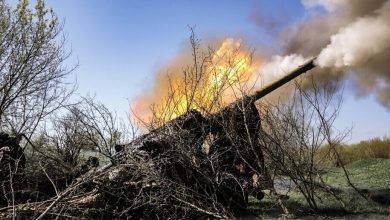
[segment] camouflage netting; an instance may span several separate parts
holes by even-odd
[[[244,126],[227,120],[242,120],[243,116],[232,110],[225,110],[222,115],[205,118],[198,112],[193,110],[168,123],[162,127],[136,139],[117,154],[117,163],[98,169],[93,167],[86,173],[74,179],[72,184],[63,190],[61,194],[48,200],[17,206],[19,215],[38,216],[50,207],[45,215],[54,217],[58,215],[81,216],[88,218],[100,218],[109,216],[137,218],[141,217],[156,218],[169,218],[173,215],[182,218],[208,217],[226,218],[246,208],[248,193],[255,192],[257,196],[262,195],[261,191],[262,187],[259,182],[253,183],[253,176],[260,176],[264,168],[248,158],[256,153],[262,158],[261,150],[258,145],[253,148],[248,148],[241,145],[253,146],[248,142],[256,142],[256,136],[252,137],[258,128],[258,115],[250,117],[252,122],[250,132],[235,139],[230,138],[227,134],[235,136],[243,133]],[[3,212],[4,217],[11,212],[12,208],[3,208],[9,212]],[[253,105],[250,109],[252,113],[258,114]],[[208,152],[203,151],[206,144],[208,148]]]

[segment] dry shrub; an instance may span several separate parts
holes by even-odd
[[[390,137],[378,138],[379,137],[371,139],[362,141],[356,144],[352,144],[348,145],[346,144],[337,146],[336,149],[340,156],[341,162],[343,165],[351,163],[355,161],[368,159],[375,158],[379,158],[390,159]],[[317,153],[316,156],[317,159],[322,158],[326,158],[323,164],[327,167],[339,166],[341,164],[337,163],[337,158],[328,153],[331,151],[330,147],[327,145],[320,148]]]

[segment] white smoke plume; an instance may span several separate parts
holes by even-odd
[[[317,60],[318,65],[322,67],[356,67],[364,65],[367,61],[386,50],[390,47],[390,2],[387,2],[380,10],[376,11],[374,15],[357,18],[355,22],[353,22],[340,30],[339,32],[331,37],[331,43],[328,45],[320,53]]]
[[[375,94],[379,102],[385,106],[390,107],[390,0],[301,0],[308,11],[314,11],[320,7],[325,10],[296,25],[291,26],[282,32],[281,42],[285,54],[299,54],[299,56],[307,58],[318,55],[316,62],[321,68],[316,68],[314,75],[322,80],[333,80],[338,79],[346,74],[352,74],[356,84],[355,90],[357,95],[371,94]]]
[[[254,88],[261,88],[272,82],[281,78],[286,74],[301,65],[305,62],[305,58],[303,56],[295,54],[290,54],[292,55],[282,56],[274,56],[267,62],[262,66],[260,70],[261,74],[259,79],[256,79],[259,77],[255,74],[251,80],[256,81]]]

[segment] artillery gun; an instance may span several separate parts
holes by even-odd
[[[126,149],[135,149],[147,152],[153,158],[170,158],[163,168],[166,177],[183,183],[192,188],[200,188],[205,194],[209,190],[207,185],[218,185],[217,194],[221,202],[233,209],[242,208],[247,202],[247,195],[251,193],[260,200],[263,196],[261,190],[272,188],[273,184],[269,177],[264,162],[263,153],[258,140],[260,132],[260,116],[255,102],[300,75],[315,67],[313,58],[308,61],[279,80],[252,94],[241,98],[209,116],[204,116],[196,110],[192,110],[168,122],[164,125],[136,139],[127,145]],[[178,162],[180,155],[174,152],[186,152],[188,160],[192,158],[201,170],[201,174],[191,166],[182,161]],[[205,147],[209,148],[206,153],[201,149]],[[208,176],[204,180],[198,179],[203,176]]]
[[[54,199],[36,203],[24,204],[24,209],[30,209],[44,216],[51,209],[61,213],[64,207],[74,213],[78,213],[83,217],[83,210],[91,210],[91,214],[86,214],[86,218],[113,218],[111,214],[92,212],[94,210],[112,210],[106,213],[117,213],[116,217],[123,218],[124,213],[135,219],[147,216],[154,218],[169,218],[170,216],[161,216],[161,213],[175,213],[178,209],[188,216],[190,212],[196,213],[189,218],[200,218],[199,213],[214,218],[228,218],[218,210],[227,210],[231,212],[239,211],[246,207],[249,193],[261,200],[263,196],[262,190],[273,187],[264,164],[262,148],[258,141],[260,128],[260,118],[255,102],[291,80],[315,67],[313,58],[277,81],[251,95],[243,97],[218,111],[204,117],[199,111],[191,110],[125,145],[115,147],[120,151],[117,155],[117,162],[97,170],[93,169],[73,180],[73,183]],[[0,214],[0,218],[12,213],[12,208]],[[205,147],[209,148],[207,152],[201,149]]]

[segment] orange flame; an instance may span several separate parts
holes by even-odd
[[[259,68],[260,63],[252,61],[252,54],[244,48],[240,40],[229,38],[224,40],[218,50],[214,51],[210,56],[203,60],[201,64],[186,70],[183,74],[170,76],[168,82],[164,86],[156,85],[155,91],[162,90],[157,88],[164,87],[167,94],[153,94],[153,98],[141,97],[133,101],[132,106],[138,117],[149,123],[153,115],[159,120],[166,121],[170,120],[182,114],[191,109],[195,109],[203,112],[213,112],[217,110],[222,106],[227,104],[233,101],[245,92],[243,86]],[[153,111],[146,113],[145,108],[146,105],[155,107]],[[159,84],[165,84],[160,80]]]

